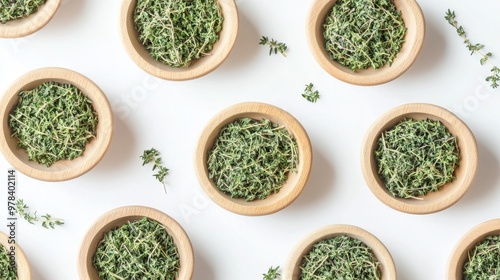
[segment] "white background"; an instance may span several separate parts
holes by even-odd
[[[33,69],[50,66],[65,67],[82,73],[98,84],[107,95],[115,112],[115,132],[108,154],[95,168],[83,176],[66,182],[51,183],[35,180],[22,174],[18,174],[18,198],[22,198],[35,210],[65,219],[67,224],[53,231],[18,221],[18,241],[30,260],[35,280],[59,280],[77,279],[77,257],[81,241],[87,230],[100,215],[119,206],[144,205],[159,209],[177,220],[188,233],[195,251],[195,280],[259,280],[270,266],[283,266],[293,247],[312,231],[329,224],[351,224],[364,228],[379,238],[393,255],[400,280],[444,279],[448,260],[454,246],[467,231],[481,222],[500,217],[500,131],[498,127],[500,116],[500,88],[493,91],[484,80],[491,67],[479,65],[479,56],[471,55],[444,17],[448,8],[456,11],[459,23],[463,25],[472,41],[483,43],[493,54],[492,62],[500,66],[499,0],[465,1],[419,0],[426,22],[426,36],[422,51],[414,65],[401,77],[384,85],[369,87],[354,86],[337,80],[325,72],[316,62],[308,48],[305,35],[305,25],[311,1],[297,0],[239,0],[240,31],[235,47],[223,65],[208,75],[191,81],[177,82],[159,80],[144,72],[130,60],[123,47],[119,30],[119,12],[122,1],[82,0],[65,0],[50,23],[37,33],[20,39],[0,39],[0,93],[4,91],[16,78]],[[194,174],[193,157],[198,136],[209,119],[224,108],[243,101],[261,101],[281,107],[296,117],[305,128],[312,142],[314,157],[311,177],[299,198],[283,211],[267,216],[249,217],[233,214],[219,207],[204,194]],[[412,102],[426,102],[436,104],[453,111],[466,122],[476,137],[480,156],[477,176],[469,192],[455,205],[438,213],[423,215],[404,214],[385,206],[370,192],[363,179],[360,166],[360,149],[364,135],[374,120],[393,107]],[[150,147],[158,148],[170,173],[167,177],[168,194],[164,194],[161,184],[154,179],[149,167],[143,167],[139,155]],[[268,56],[268,48],[257,44],[262,34],[288,44],[287,58],[278,55]],[[308,82],[313,83],[322,96],[316,104],[310,103],[300,96]],[[6,231],[6,187],[0,193],[0,230]],[[6,173],[10,163],[0,156],[0,172]]]

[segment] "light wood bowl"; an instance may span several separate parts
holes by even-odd
[[[9,244],[9,240],[7,235],[5,233],[1,232],[0,233],[0,246],[3,246],[9,253],[11,245],[15,247],[15,252],[17,267],[17,275],[19,280],[30,280],[32,279],[32,275],[30,265],[28,260],[24,252],[17,242],[17,240],[16,239],[16,244]]]
[[[60,5],[62,0],[47,0],[45,4],[41,5],[38,10],[34,13],[26,17],[14,20],[9,21],[4,24],[0,23],[0,38],[16,38],[26,36],[31,34],[39,30],[47,24],[52,18],[54,16]]]
[[[357,85],[368,86],[382,84],[391,81],[404,73],[415,61],[422,47],[425,35],[425,22],[423,14],[418,4],[415,0],[395,0],[393,1],[398,10],[400,10],[407,29],[403,46],[391,66],[387,65],[377,69],[370,68],[354,72],[348,68],[331,59],[325,48],[323,33],[323,22],[337,0],[315,0],[310,9],[307,21],[306,34],[310,49],[313,55],[322,68],[331,75],[340,80],[352,84]]]
[[[300,268],[303,256],[310,252],[313,246],[320,241],[342,235],[346,235],[361,241],[371,248],[375,256],[380,263],[382,280],[393,280],[397,279],[396,274],[396,268],[392,257],[389,251],[379,239],[364,229],[351,225],[331,225],[319,229],[310,234],[299,243],[293,250],[289,256],[284,269],[284,275],[283,279],[294,280],[298,280],[301,273]]]
[[[449,260],[446,279],[453,280],[463,280],[463,269],[464,265],[468,258],[469,251],[473,249],[479,242],[483,241],[486,237],[494,235],[500,235],[500,219],[495,219],[480,224],[473,228],[463,236],[453,250],[453,251]]]
[[[113,132],[113,116],[111,107],[106,96],[96,84],[83,75],[68,69],[60,68],[40,68],[27,73],[20,77],[8,88],[1,101],[0,106],[0,116],[2,123],[2,128],[0,136],[0,149],[9,163],[16,169],[26,175],[36,179],[47,181],[62,181],[71,179],[82,175],[92,169],[104,156],[110,144]],[[24,149],[17,149],[18,140],[11,136],[11,129],[8,122],[10,113],[17,104],[19,99],[18,93],[23,90],[27,90],[32,89],[47,81],[53,81],[61,83],[69,83],[80,89],[83,93],[91,99],[93,107],[98,115],[98,124],[96,133],[97,137],[88,143],[84,152],[81,156],[72,160],[59,160],[49,167],[29,160],[28,155]]]
[[[188,236],[180,224],[176,222],[173,218],[158,210],[152,208],[141,206],[125,206],[109,211],[96,220],[84,237],[80,250],[78,258],[78,268],[80,279],[89,280],[98,280],[100,279],[92,263],[94,255],[99,243],[107,232],[128,222],[140,219],[145,217],[158,222],[163,225],[168,233],[173,239],[177,247],[180,258],[180,266],[177,280],[191,280],[194,270],[194,255],[191,243]]]
[[[133,17],[133,13],[136,6],[136,0],[124,0],[122,4],[121,15],[121,31],[123,44],[128,54],[135,63],[142,69],[150,74],[162,79],[178,81],[194,79],[205,75],[213,71],[223,63],[230,53],[235,43],[237,37],[239,25],[238,14],[238,10],[234,0],[218,0],[221,8],[224,19],[222,29],[219,34],[219,40],[212,49],[211,54],[197,60],[193,60],[189,66],[180,68],[171,67],[153,59],[149,53],[145,48],[138,40],[138,34],[135,28]]]
[[[365,137],[362,148],[361,159],[362,170],[366,183],[375,196],[385,204],[399,211],[414,214],[426,214],[436,212],[447,208],[453,205],[464,195],[471,185],[475,176],[478,163],[478,153],[476,140],[467,125],[451,112],[445,109],[435,105],[422,103],[415,103],[413,104],[408,104],[397,107],[387,112],[374,122]],[[410,199],[398,198],[389,193],[377,172],[377,166],[374,153],[377,147],[377,142],[382,132],[392,128],[406,117],[418,120],[429,119],[441,121],[447,128],[451,134],[457,137],[460,154],[459,167],[454,171],[455,179],[451,182],[444,185],[439,190],[420,197],[422,199]]]
[[[288,206],[299,196],[307,182],[309,177],[312,164],[312,150],[309,138],[306,132],[302,126],[292,115],[277,107],[268,104],[255,102],[248,102],[234,105],[220,112],[210,120],[202,132],[196,149],[194,163],[196,175],[202,187],[209,197],[216,203],[223,208],[237,214],[253,216],[270,214],[278,211]],[[269,196],[263,200],[256,200],[248,202],[243,199],[233,198],[218,189],[212,179],[209,180],[207,164],[208,153],[211,149],[222,127],[240,118],[245,117],[260,120],[264,118],[269,120],[274,123],[284,126],[295,139],[297,143],[299,156],[299,161],[296,173],[292,172],[288,174],[287,182],[283,186],[278,193]]]

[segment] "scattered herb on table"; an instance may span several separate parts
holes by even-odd
[[[135,27],[139,35],[139,40],[154,59],[172,67],[184,67],[189,65],[192,60],[198,59],[208,55],[213,48],[214,44],[219,40],[219,33],[222,29],[223,18],[221,8],[217,0],[138,0],[134,13],[134,19]]]
[[[9,21],[26,17],[36,12],[40,6],[44,4],[47,0],[0,0],[0,23],[4,24]]]
[[[154,163],[153,166],[152,171],[157,170],[157,173],[153,174],[153,175],[157,180],[163,184],[165,193],[166,193],[165,180],[165,178],[169,171],[169,169],[162,165],[162,158],[161,158],[158,150],[154,148],[150,148],[152,149],[146,150],[144,151],[142,156],[140,157],[143,161],[143,166],[146,164],[150,163]]]
[[[279,51],[285,58],[286,56],[287,46],[285,43],[279,42],[274,39],[269,40],[269,38],[265,36],[262,36],[259,43],[261,45],[268,45],[269,47],[269,55],[273,54],[271,53],[277,54]]]
[[[0,244],[0,279],[5,280],[16,280],[18,279],[17,274],[17,267],[12,265],[11,262],[10,257],[5,247],[4,246]]]
[[[304,92],[302,95],[307,101],[314,103],[316,103],[319,98],[320,98],[319,91],[317,90],[313,90],[314,85],[311,83],[310,83],[306,85]]]
[[[19,102],[10,115],[9,124],[12,130],[12,136],[18,138],[18,148],[24,148],[30,160],[49,166],[60,160],[71,160],[78,157],[84,153],[86,145],[91,139],[96,137],[96,132],[98,117],[92,106],[92,101],[77,88],[70,84],[62,84],[55,82],[45,82],[33,89],[21,91],[19,95]]]
[[[459,166],[460,155],[457,140],[440,121],[427,119],[423,120],[416,120],[409,118],[405,118],[394,127],[382,133],[378,140],[378,144],[374,155],[378,166],[378,173],[390,193],[396,197],[403,198],[416,198],[433,191],[438,191],[440,187],[454,179],[454,171]]]
[[[36,210],[33,214],[29,210],[29,206],[25,203],[23,199],[18,199],[16,202],[16,212],[25,220],[31,224],[35,225],[34,224],[39,221],[39,218]],[[49,214],[46,214],[41,216],[43,219],[41,225],[45,228],[49,229],[49,227],[55,230],[55,226],[61,225],[65,224],[63,219],[53,217]]]
[[[224,126],[220,131],[208,155],[207,161],[209,176],[220,190],[234,198],[243,198],[247,201],[252,201],[258,199],[264,199],[270,195],[278,192],[285,183],[289,172],[295,172],[298,164],[298,151],[296,141],[285,128],[274,123],[267,119],[257,120],[246,118],[241,118]]]
[[[459,26],[456,20],[456,16],[455,12],[448,9],[446,13],[445,18],[451,26],[455,28],[458,35],[464,40],[464,44],[466,44],[468,50],[471,51],[471,55],[477,53],[481,56],[480,60],[480,64],[483,65],[488,61],[492,67],[490,71],[491,75],[486,77],[486,81],[491,83],[491,88],[496,88],[499,86],[500,76],[500,68],[495,65],[489,60],[492,56],[492,52],[484,53],[483,51],[484,45],[479,43],[473,44],[469,39],[464,29],[461,25]]]
[[[463,279],[466,280],[493,279],[500,279],[500,235],[492,235],[486,237],[483,241],[479,242],[475,247],[468,252],[468,257],[465,262],[463,268]]]
[[[278,271],[280,267],[279,266],[275,267],[272,267],[272,266],[268,269],[267,273],[263,274],[263,280],[277,280],[279,276],[281,276],[280,272]]]
[[[113,229],[105,234],[103,238],[99,243],[96,251],[93,257],[93,264],[97,271],[100,279],[159,279],[172,280],[177,279],[178,273],[180,266],[180,257],[172,236],[169,235],[164,226],[157,222],[145,217],[138,220],[128,222],[119,227]]]
[[[366,69],[370,67],[376,69],[385,65],[391,65],[402,47],[407,29],[401,16],[401,12],[397,10],[392,0],[339,0],[333,6],[330,12],[326,17],[323,24],[323,34],[325,41],[325,47],[331,59],[354,71],[362,69]]]
[[[303,280],[328,279],[362,279],[366,280],[381,279],[380,263],[376,258],[371,248],[361,241],[355,238],[345,235],[340,235],[320,241],[313,245],[311,249],[302,259],[300,268],[301,274],[299,279]]]

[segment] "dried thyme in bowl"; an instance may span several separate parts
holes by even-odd
[[[14,280],[18,279],[17,274],[17,267],[11,263],[11,259],[6,249],[3,245],[0,244],[0,279],[5,280]]]
[[[19,93],[19,101],[10,114],[9,125],[12,131],[12,136],[18,139],[18,148],[24,148],[30,160],[49,166],[59,160],[71,160],[82,155],[89,140],[96,137],[96,132],[98,117],[92,106],[92,101],[76,87],[70,84],[63,84],[55,82],[46,82],[30,90],[24,90]]]
[[[442,186],[454,179],[454,172],[459,164],[460,156],[457,140],[440,121],[428,119],[422,120],[416,120],[409,118],[405,118],[392,128],[382,133],[378,141],[375,156],[379,176],[386,186],[387,190],[394,196],[400,198],[416,198],[438,190]]]
[[[380,263],[376,258],[371,248],[361,241],[355,238],[345,235],[340,235],[316,242],[309,252],[303,256],[301,263],[299,279],[304,280],[327,279],[353,279],[376,280],[381,279]]]
[[[93,263],[101,280],[122,279],[158,279],[173,280],[177,279],[178,274],[180,267],[180,258],[176,244],[174,242],[173,237],[169,235],[164,226],[156,221],[143,217],[141,219],[129,222],[106,233],[98,246],[93,258]]]
[[[267,119],[257,120],[249,118],[241,118],[224,126],[220,131],[208,155],[207,161],[209,176],[220,190],[234,198],[242,198],[248,201],[267,198],[271,194],[277,193],[286,182],[289,172],[295,172],[298,164],[298,150],[296,141],[285,128],[274,123]]]
[[[465,262],[463,268],[463,279],[466,280],[493,279],[500,279],[500,235],[492,235],[486,237],[483,241],[479,242],[475,247],[468,252],[468,257]]]
[[[219,39],[219,33],[222,29],[223,18],[221,8],[217,0],[138,0],[133,14],[135,26],[139,36],[139,40],[154,59],[172,67],[188,67],[192,60],[201,58],[209,54],[215,44]]]
[[[388,64],[391,65],[396,56],[400,51],[402,47],[407,29],[401,16],[401,12],[397,10],[392,0],[338,0],[333,6],[323,23],[323,36],[325,40],[325,48],[331,59],[354,71],[370,68],[376,69]]]
[[[40,6],[44,4],[47,0],[0,0],[0,23],[4,24],[9,21],[26,17],[36,12]]]

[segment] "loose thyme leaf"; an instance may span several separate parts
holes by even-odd
[[[24,1],[16,0],[0,0],[0,23],[4,24],[9,21],[26,17],[36,12],[40,6],[44,4],[47,0],[28,0],[30,1],[22,0]]]
[[[268,45],[269,47],[269,55],[274,54],[272,53],[276,54],[279,52],[285,57],[286,57],[287,45],[284,43],[279,42],[273,39],[269,40],[269,38],[265,36],[262,36],[259,43],[261,45]]]
[[[49,229],[49,227],[53,229],[58,225],[62,225],[64,224],[64,220],[59,218],[55,218],[48,214],[46,214],[41,217],[45,219],[42,222],[42,226],[45,228]]]
[[[263,275],[263,280],[277,280],[280,275],[281,277],[281,275],[278,271],[280,267],[278,266],[274,268],[271,266],[268,270],[268,272],[264,274]]]
[[[314,90],[314,92],[312,88],[315,86],[311,83],[309,83],[306,87],[302,96],[303,97],[308,101],[314,103],[319,99],[319,92],[318,90]]]
[[[165,178],[168,173],[169,169],[163,166],[159,151],[154,148],[152,148],[148,150],[144,150],[143,155],[142,154],[141,158],[143,161],[143,166],[146,164],[153,162],[154,163],[152,168],[153,172],[154,170],[158,170],[157,173],[153,174],[153,175],[157,180],[163,184],[165,192],[166,194],[165,179]]]
[[[23,199],[18,199],[16,202],[16,210],[19,215],[25,220],[31,224],[34,224],[34,222],[38,221],[38,217],[36,213],[36,210],[32,215],[31,212],[29,210],[29,206],[24,203]]]

